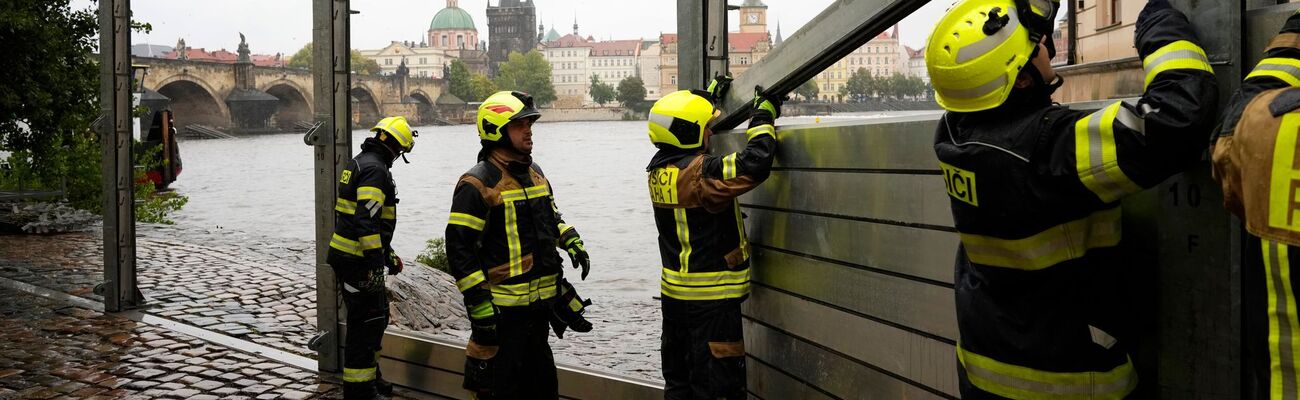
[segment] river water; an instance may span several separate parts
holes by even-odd
[[[659,258],[644,169],[655,150],[645,134],[646,122],[539,122],[534,127],[534,158],[552,183],[557,204],[567,222],[579,229],[591,257],[592,273],[579,287],[589,297],[613,296],[648,299],[658,292]],[[302,134],[281,134],[228,139],[183,141],[180,145],[185,170],[172,187],[189,198],[189,203],[174,216],[177,224],[242,231],[273,240],[310,241],[314,236],[312,148],[303,144]],[[443,237],[455,182],[474,163],[480,144],[473,125],[416,127],[420,134],[408,165],[397,160],[392,170],[401,201],[398,207],[399,221],[392,248],[404,259],[412,263],[428,238]],[[364,130],[353,131],[353,153],[370,133]]]

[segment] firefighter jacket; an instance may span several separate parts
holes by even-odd
[[[1200,160],[1212,127],[1218,95],[1213,73],[1185,15],[1168,7],[1143,10],[1136,25],[1136,46],[1145,69],[1145,94],[1134,104],[1116,102],[1096,111],[1077,111],[1051,104],[1049,98],[1026,98],[1019,89],[999,108],[975,113],[946,113],[937,127],[935,146],[960,241],[955,268],[955,290],[960,340],[956,351],[968,382],[981,390],[1009,398],[1042,399],[1087,393],[1097,398],[1121,398],[1135,389],[1137,376],[1124,348],[1124,315],[1129,307],[1120,296],[1124,274],[1131,268],[1115,249],[1121,238],[1120,199],[1155,185]]]
[[[556,247],[576,234],[576,230],[565,224],[555,205],[552,190],[540,167],[529,158],[515,155],[503,148],[493,148],[486,157],[462,176],[456,186],[445,236],[451,272],[464,296],[472,321],[489,324],[495,321],[496,307],[519,307],[550,299],[557,295],[562,262]]]
[[[1296,134],[1300,131],[1300,83],[1300,33],[1300,15],[1293,15],[1267,47],[1266,56],[1246,78],[1230,102],[1213,153],[1214,176],[1222,185],[1226,208],[1243,220],[1249,233],[1267,240],[1300,246],[1300,149]]]
[[[1213,150],[1213,173],[1223,188],[1225,208],[1243,221],[1249,234],[1243,240],[1242,306],[1243,378],[1244,398],[1290,399],[1299,397],[1300,378],[1293,372],[1300,368],[1300,356],[1295,351],[1300,344],[1296,323],[1300,316],[1297,312],[1295,289],[1300,282],[1290,268],[1300,260],[1297,249],[1300,244],[1300,147],[1296,137],[1300,134],[1300,68],[1300,17],[1292,15],[1265,49],[1265,56],[1248,75],[1230,101]]]
[[[347,164],[340,177],[335,210],[335,231],[332,237],[327,262],[342,274],[359,273],[381,270],[386,265],[391,249],[390,245],[396,225],[396,207],[398,200],[394,181],[390,171],[392,158],[390,150],[375,138],[367,138],[361,146],[362,151]]]
[[[736,198],[761,184],[769,175],[777,144],[773,125],[766,123],[748,128],[748,144],[743,151],[718,157],[706,153],[665,147],[656,154],[647,168],[650,195],[653,206],[662,264],[661,292],[663,296],[681,300],[704,300],[745,299],[750,292],[749,249],[742,215]]]

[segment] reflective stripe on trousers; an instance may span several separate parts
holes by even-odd
[[[1266,276],[1268,307],[1268,344],[1270,360],[1270,399],[1296,399],[1300,394],[1300,375],[1297,370],[1297,361],[1300,357],[1300,324],[1297,320],[1296,300],[1289,269],[1288,245],[1264,239],[1261,243]]]
[[[1070,372],[1053,372],[1034,369],[1005,363],[966,350],[958,344],[957,351],[959,361],[970,383],[984,391],[1008,398],[1026,400],[1122,399],[1137,387],[1138,377],[1131,361],[1126,359],[1124,363],[1108,371]]]

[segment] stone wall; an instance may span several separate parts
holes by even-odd
[[[609,108],[544,108],[541,110],[542,114],[542,120],[548,122],[591,121],[618,121],[623,119],[626,109],[619,107],[611,107]]]

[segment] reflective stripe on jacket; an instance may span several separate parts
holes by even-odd
[[[461,177],[456,187],[446,230],[446,247],[452,274],[465,298],[467,308],[472,319],[480,320],[494,316],[493,306],[506,307],[526,306],[556,296],[562,261],[557,248],[563,236],[571,228],[564,224],[555,205],[551,187],[536,163],[524,163],[504,158],[502,151],[498,149],[486,160],[480,162]]]
[[[1116,102],[1095,111],[1074,111],[1018,90],[1001,107],[977,113],[947,113],[940,122],[934,143],[961,241],[957,256],[954,286],[960,335],[959,359],[971,385],[1002,397],[1025,399],[1120,399],[1135,389],[1138,380],[1126,353],[1129,305],[1122,289],[1126,276],[1139,267],[1116,250],[1122,238],[1120,199],[1156,185],[1199,160],[1211,131],[1218,95],[1214,75],[1186,17],[1172,8],[1143,13],[1137,24],[1137,45],[1146,73],[1144,95],[1134,104]]]
[[[750,291],[749,257],[750,253],[742,215],[736,197],[754,188],[768,177],[776,145],[773,125],[759,125],[748,130],[749,141],[745,151],[718,157],[703,153],[685,152],[678,150],[662,150],[648,170],[648,182],[654,212],[662,263],[661,293],[665,296],[681,300],[716,300],[747,297]]]

